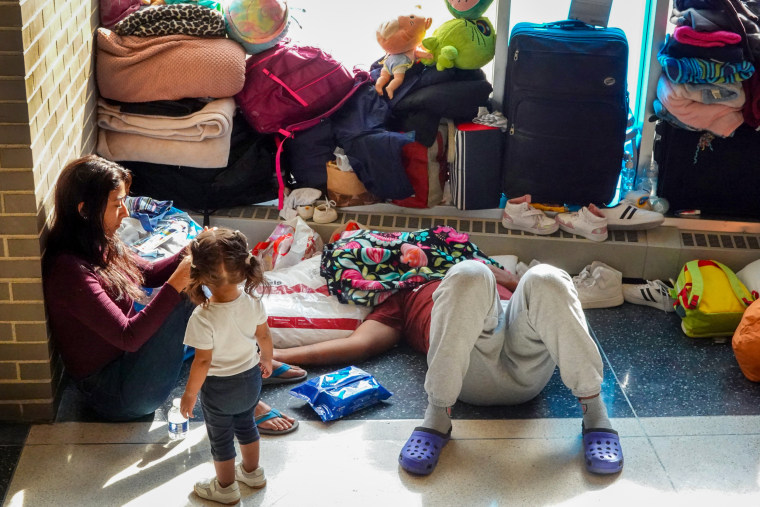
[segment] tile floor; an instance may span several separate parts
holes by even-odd
[[[242,505],[270,506],[341,505],[465,506],[520,505],[705,505],[760,506],[760,387],[742,377],[729,344],[688,339],[680,333],[678,317],[651,308],[625,304],[619,308],[587,311],[587,315],[606,362],[603,395],[621,438],[626,460],[625,470],[614,476],[594,476],[583,471],[579,410],[556,375],[540,396],[522,406],[481,408],[459,403],[455,408],[453,440],[444,450],[438,469],[429,477],[413,477],[399,468],[396,461],[399,450],[424,413],[424,358],[403,347],[360,364],[394,394],[388,401],[329,424],[321,423],[309,406],[287,394],[291,386],[266,386],[263,399],[300,419],[300,428],[288,436],[262,438],[262,461],[270,482],[259,492],[242,486]],[[209,505],[190,494],[193,482],[213,474],[203,423],[192,421],[190,435],[182,442],[168,442],[163,408],[152,419],[126,424],[99,424],[80,407],[74,389],[67,387],[55,425],[0,425],[0,497],[7,506]],[[314,376],[335,369],[327,367],[309,370]],[[172,395],[183,392],[182,381]]]

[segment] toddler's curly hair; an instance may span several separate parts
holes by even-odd
[[[190,274],[190,282],[187,288],[188,295],[193,302],[206,307],[209,301],[203,290],[204,285],[213,291],[213,287],[229,283],[239,284],[244,283],[244,291],[252,296],[258,286],[268,287],[263,275],[263,271],[257,258],[250,253],[248,246],[247,238],[240,231],[222,227],[202,231],[190,244],[190,252],[192,259]]]

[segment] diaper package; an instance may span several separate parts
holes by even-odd
[[[387,390],[370,374],[354,366],[350,366],[312,379],[290,390],[290,394],[308,402],[320,417],[323,422],[334,420],[375,404],[390,397],[392,393]]]

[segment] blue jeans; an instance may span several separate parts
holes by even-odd
[[[201,405],[214,461],[221,462],[235,458],[234,436],[240,445],[247,445],[260,439],[254,418],[254,410],[259,400],[261,389],[261,367],[257,365],[249,370],[228,377],[207,376],[201,390]]]
[[[195,307],[184,295],[182,300],[167,317],[163,324],[143,346],[135,352],[127,352],[94,374],[78,382],[77,386],[83,394],[86,402],[101,418],[114,421],[123,421],[135,419],[152,413],[164,402],[176,384],[183,361],[184,355],[183,341],[187,322]]]

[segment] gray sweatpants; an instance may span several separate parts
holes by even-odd
[[[600,352],[588,332],[587,323],[571,279],[566,272],[546,264],[537,265],[526,272],[504,311],[500,302],[493,273],[486,265],[476,261],[463,261],[450,269],[434,293],[425,389],[431,404],[444,407],[452,406],[457,399],[476,405],[503,405],[518,404],[534,398],[547,384],[557,365],[563,382],[576,397],[594,396],[600,392],[603,372]]]

